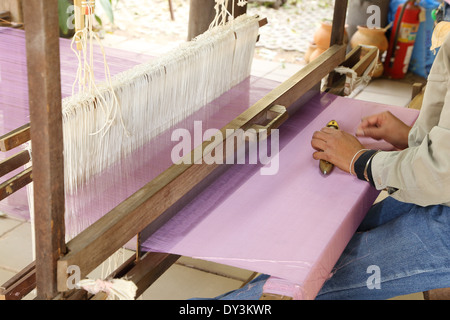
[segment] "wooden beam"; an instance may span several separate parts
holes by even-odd
[[[11,24],[11,13],[8,11],[1,10],[1,7],[0,9],[0,26],[10,26]]]
[[[32,182],[32,168],[30,167],[23,171],[4,182],[0,184],[0,201],[6,198],[12,194],[19,190],[28,184]]]
[[[335,94],[339,95],[340,90],[338,87],[345,82],[345,76],[342,75],[334,71],[331,71],[328,77],[326,91]],[[356,64],[357,64],[360,59],[361,53],[361,46],[357,46],[351,50],[346,56],[344,61],[342,62],[341,66],[352,68]]]
[[[337,45],[343,45],[344,43],[345,28],[345,24],[347,13],[348,0],[335,0],[334,9],[333,22],[331,38],[330,42],[330,46]]]
[[[146,226],[152,223],[161,226],[165,221],[162,215],[169,207],[173,205],[185,194],[215,169],[218,165],[174,165],[135,193],[73,239],[67,244],[69,252],[58,261],[58,290],[63,291],[67,290],[68,266],[77,265],[80,269],[82,278],[84,277]]]
[[[191,158],[190,164],[175,164],[146,185],[73,239],[67,244],[69,253],[58,261],[58,290],[63,291],[67,290],[68,266],[77,265],[81,271],[81,277],[85,276],[145,227],[152,224],[156,230],[171,216],[165,212],[191,190],[198,185],[218,168],[219,164],[193,164],[196,160],[196,155],[202,155],[205,148],[214,149],[215,144],[223,143],[223,140],[213,139],[196,148],[187,158]],[[276,104],[288,107],[295,102],[338,65],[342,62],[345,56],[345,46],[332,46],[317,59],[306,66],[285,82],[276,88],[220,130],[223,138],[227,139],[227,130],[249,129],[262,114]]]
[[[344,45],[333,45],[317,58],[308,64],[303,68],[260,100],[256,105],[267,104],[272,105],[276,104],[286,106],[289,112],[289,107],[293,105],[300,97],[311,89],[335,68],[344,61],[346,49]],[[243,115],[251,114],[250,108]]]
[[[0,11],[0,19],[9,20],[11,16],[11,13],[9,11],[1,10]]]
[[[362,76],[367,69],[370,65],[378,56],[378,48],[372,46],[356,65],[352,68],[356,73],[358,77]],[[377,63],[376,60],[375,63]]]
[[[24,0],[23,7],[24,11],[28,78],[29,87],[30,127],[31,138],[33,145],[33,166],[36,254],[36,273],[37,299],[51,299],[57,294],[56,275],[56,265],[59,258],[65,251],[64,198],[63,146],[62,123],[60,71],[58,4],[58,0]]]
[[[137,287],[136,297],[141,296],[147,288],[151,285],[181,257],[181,256],[164,253],[148,252],[138,261],[134,260],[132,257],[127,261],[117,270],[112,275],[108,277],[108,279],[117,278],[124,278],[133,281]],[[92,300],[104,300],[106,297],[104,293],[100,293],[90,298]]]
[[[138,297],[143,294],[146,289],[151,285],[168,269],[181,257],[179,255],[175,255],[163,253],[148,253],[143,256],[142,260],[137,263],[135,267],[130,270],[125,276],[127,279],[131,279],[136,285],[138,288],[136,295]]]
[[[10,178],[4,182],[0,184],[0,201],[22,188],[32,181],[32,168],[30,167]],[[22,166],[26,164],[30,161],[30,156],[29,151],[25,150],[4,160],[0,164],[0,176],[3,176]]]
[[[35,261],[26,267],[20,272],[10,279],[0,287],[0,300],[20,300],[32,291],[35,287],[36,282],[35,265]]]
[[[438,288],[440,289],[435,289],[423,292],[424,298],[424,300],[450,300],[450,288]]]
[[[28,150],[25,150],[8,158],[0,162],[0,177],[1,177],[22,166],[26,164],[30,161],[30,155]]]
[[[0,151],[5,152],[17,147],[30,140],[30,124],[26,124],[0,137]]]

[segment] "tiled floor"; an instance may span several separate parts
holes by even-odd
[[[238,288],[253,275],[252,271],[244,270],[189,258],[183,257],[174,265],[149,289],[138,299],[185,299],[195,297],[213,297],[228,291]],[[33,260],[32,253],[31,227],[29,222],[6,216],[0,216],[0,283],[3,283],[27,265]],[[361,93],[354,98],[359,99],[405,106],[411,97],[411,86],[407,84],[394,82],[386,80],[375,80]],[[284,80],[301,68],[298,64],[292,65],[256,60],[253,66],[252,74],[280,81]],[[124,259],[134,253],[124,249],[118,259]],[[99,268],[92,273],[92,277],[101,277],[102,273],[107,274]],[[407,296],[406,299],[422,299],[421,293]],[[33,299],[33,293],[26,298]],[[403,300],[406,297],[398,297]]]
[[[412,91],[412,87],[409,83],[403,82],[398,82],[385,79],[375,79],[361,92],[355,96],[355,99],[374,102],[384,103],[403,107],[407,106],[411,99]]]

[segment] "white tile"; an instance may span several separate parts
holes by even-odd
[[[385,79],[373,79],[369,84],[364,90],[366,92],[376,93],[385,95],[394,96],[399,96],[411,99],[412,91],[412,86],[407,83]]]
[[[8,270],[13,270],[18,272],[32,262],[32,245],[30,223],[23,223],[11,231],[4,234],[0,237],[0,266],[4,267]]]
[[[124,36],[116,35],[118,34],[107,33],[102,41],[101,41],[103,46],[109,47],[113,47],[120,43],[125,42],[128,38]]]
[[[220,276],[175,264],[170,268],[148,289],[144,293],[140,299],[147,300],[183,300],[193,298],[212,298],[232,290],[238,289],[242,285],[241,281],[236,280]]]
[[[0,286],[1,286],[10,279],[17,273],[15,272],[1,268],[1,265],[0,268]]]
[[[283,82],[289,78],[301,69],[302,69],[304,65],[279,62],[267,61],[258,59],[254,59],[252,65],[251,75],[256,76],[263,77],[267,79],[276,81]]]
[[[0,237],[4,234],[10,231],[15,228],[22,223],[24,222],[22,221],[8,217],[0,217]]]
[[[279,63],[275,62],[257,59],[253,59],[252,63],[251,74],[252,75],[262,77],[272,72],[278,68],[279,67]]]
[[[354,99],[384,104],[392,106],[398,106],[403,107],[407,106],[411,99],[410,97],[390,95],[381,93],[376,93],[364,90],[360,93],[354,97]]]

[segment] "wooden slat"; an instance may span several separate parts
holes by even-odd
[[[22,166],[26,164],[30,161],[30,156],[29,151],[25,150],[21,152],[6,159],[1,162],[0,163],[0,177],[1,177]]]
[[[286,106],[289,113],[289,108],[303,95],[311,89],[336,67],[344,61],[346,49],[344,45],[333,45],[317,58],[311,62],[283,83],[277,87],[259,101],[240,116],[238,118],[250,116],[253,111],[252,108],[256,106],[267,105],[272,105],[276,104]]]
[[[28,184],[32,182],[32,169],[31,167],[26,169],[20,173],[9,179],[1,184],[0,185],[0,201],[4,199],[22,188]]]
[[[22,144],[30,140],[30,124],[26,124],[0,137],[0,151],[5,152],[17,147]]]
[[[126,279],[131,279],[135,283],[138,288],[136,295],[138,297],[143,294],[146,289],[151,285],[169,268],[181,257],[179,255],[175,255],[163,253],[147,253],[138,264],[125,275]]]
[[[427,291],[424,292],[424,300],[450,300],[450,288],[438,288],[440,289],[435,289]]]
[[[83,277],[148,225],[153,224],[156,228],[170,217],[163,214],[172,206],[219,167],[217,164],[180,164],[172,166],[167,170],[127,199],[73,239],[67,245],[69,253],[58,261],[58,290],[63,291],[67,290],[66,280],[68,276],[67,269],[71,264],[79,266]],[[247,129],[253,124],[253,119],[257,119],[259,115],[275,104],[283,105],[287,107],[295,102],[332,70],[343,61],[345,54],[345,46],[332,46],[317,59],[306,66],[285,82],[279,86],[219,131],[225,139],[228,130]],[[201,155],[206,147],[210,148],[212,144],[219,144],[224,142],[214,139],[205,143],[190,154],[191,163],[195,163],[196,156]]]
[[[330,92],[334,94],[339,95],[343,88],[341,88],[345,82],[345,75],[340,74],[332,70],[329,75],[327,83],[327,92]],[[349,68],[353,67],[359,62],[361,53],[361,46],[357,46],[351,50],[346,56],[344,61],[342,62],[341,66]]]
[[[263,18],[259,20],[259,27],[261,27],[267,24],[268,22],[267,18]]]
[[[181,257],[181,256],[164,253],[147,252],[140,261],[133,260],[130,264],[130,261],[125,262],[119,269],[123,269],[122,271],[118,270],[107,279],[118,278],[123,278],[128,279],[134,282],[138,289],[136,293],[136,298],[143,294],[146,289],[151,285]],[[107,297],[104,293],[100,293],[90,298],[92,300],[103,300]]]
[[[344,45],[345,28],[345,24],[347,12],[348,0],[335,0],[334,7],[333,23],[330,44],[330,46],[337,45]]]
[[[0,11],[0,19],[7,20],[8,22],[11,18],[11,13],[9,11],[1,10]]]
[[[36,267],[37,299],[52,299],[57,295],[56,276],[56,264],[60,256],[65,253],[64,192],[63,147],[60,68],[58,0],[23,0],[25,29],[30,117],[30,133],[33,146],[33,168],[36,256]]]
[[[361,47],[359,46],[353,49],[348,55],[347,53],[346,59],[342,65],[355,71],[358,77],[362,76],[362,75],[367,69],[377,56],[377,48],[371,48],[361,59],[360,57]],[[346,78],[347,76],[351,76],[350,74],[346,75],[346,74],[341,75],[333,71],[330,75],[328,83],[327,92],[337,95],[343,95]]]
[[[353,68],[352,68],[360,78],[363,74],[377,56],[378,49],[374,47],[369,50]]]
[[[34,289],[36,285],[35,262],[30,264],[20,272],[10,279],[0,287],[0,300],[20,300],[28,294]]]

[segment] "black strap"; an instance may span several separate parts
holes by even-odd
[[[366,179],[364,176],[364,172],[367,163],[370,159],[377,151],[378,150],[369,150],[365,152],[357,159],[357,160],[354,165],[354,173],[355,171],[357,177],[361,180],[366,181]],[[369,165],[367,169],[367,176],[371,185],[374,186],[374,184],[372,174],[371,165]]]

